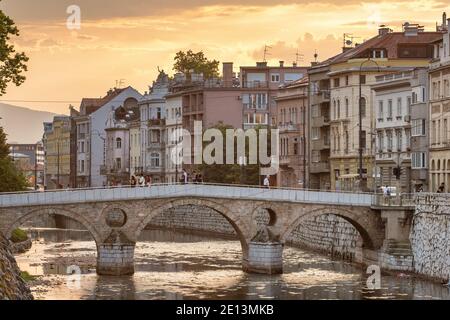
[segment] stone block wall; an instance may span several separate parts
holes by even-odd
[[[283,251],[283,246],[278,243],[257,243],[251,242],[249,246],[249,251],[247,272],[252,272],[264,274],[277,274],[282,273],[283,265],[283,261],[282,257]]]
[[[450,195],[425,195],[419,196],[413,220],[410,237],[412,249],[414,257],[414,270],[418,273],[439,279],[448,280],[450,277]]]
[[[348,222],[344,218],[329,214],[310,217],[305,217],[293,231],[288,238],[288,243],[294,246],[298,246],[303,247],[348,260],[354,261],[357,251],[357,247],[361,242],[359,232]]]
[[[342,218],[334,215],[323,215],[314,217],[306,217],[291,234],[288,239],[288,244],[295,246],[302,247],[318,251],[348,260],[354,260],[358,241],[360,237],[358,231],[348,222]],[[236,237],[236,233],[230,223],[220,214],[209,208],[196,206],[187,205],[173,208],[154,218],[147,227],[150,228],[159,228],[198,231],[232,237]],[[261,210],[261,212],[257,212],[253,218],[255,221],[255,225],[267,224],[270,218],[265,210]]]
[[[97,273],[101,275],[129,275],[134,273],[134,252],[135,246],[132,244],[128,245],[116,244],[103,244],[98,246],[97,263]]]
[[[147,228],[156,228],[173,229],[194,231],[210,233],[223,236],[225,237],[236,238],[236,233],[232,225],[220,214],[210,208],[190,205],[185,205],[172,208],[153,218]]]

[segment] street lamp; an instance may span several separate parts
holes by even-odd
[[[378,63],[374,60],[370,60],[370,55],[367,59],[360,64],[359,73],[359,172],[360,186],[361,190],[365,190],[365,186],[363,184],[363,147],[362,143],[363,139],[362,132],[362,78],[362,69],[365,64],[371,62],[375,63],[379,73],[380,71],[380,67]],[[366,104],[367,106],[367,102],[366,100]]]
[[[178,181],[178,165],[179,149],[178,151],[179,135],[178,127],[179,125],[179,119],[181,116],[181,112],[180,112],[177,107],[176,116],[176,127],[175,131],[176,143],[176,172],[175,183],[179,182]]]

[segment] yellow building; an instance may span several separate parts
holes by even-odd
[[[405,24],[402,32],[393,32],[388,28],[381,27],[377,36],[353,48],[344,48],[344,52],[339,55],[328,60],[329,65],[330,91],[330,168],[331,190],[356,190],[373,191],[376,187],[373,180],[376,175],[374,155],[375,157],[376,120],[373,94],[371,88],[376,82],[376,77],[383,74],[392,74],[413,67],[426,67],[432,56],[432,47],[430,43],[442,37],[442,32],[425,32],[419,25]],[[360,180],[360,149],[362,153],[362,180]],[[361,140],[360,137],[360,112],[361,114]],[[361,95],[361,113],[359,101]]]
[[[429,171],[430,175],[429,179],[430,191],[435,192],[442,186],[444,187],[444,192],[450,192],[450,139],[449,132],[450,110],[450,54],[449,50],[450,46],[450,19],[443,21],[441,28],[444,32],[443,39],[434,43],[434,57],[431,63],[429,73],[429,84],[430,92],[429,96],[430,126],[430,148]]]
[[[45,187],[48,189],[55,189],[68,187],[70,183],[70,161],[71,157],[70,148],[70,140],[71,134],[70,117],[64,116],[55,116],[52,123],[47,123],[44,135],[45,167],[44,166],[45,178]]]

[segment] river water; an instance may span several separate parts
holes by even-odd
[[[36,299],[450,299],[450,289],[437,283],[418,279],[402,274],[382,276],[380,290],[369,290],[366,285],[367,276],[361,268],[349,262],[335,261],[326,256],[296,248],[286,247],[284,251],[284,274],[274,276],[247,274],[241,270],[241,247],[239,242],[169,231],[146,230],[137,244],[135,254],[136,272],[133,276],[119,277],[97,276],[95,272],[96,248],[88,233],[84,231],[48,229],[32,229],[31,233],[34,240],[32,248],[29,252],[15,256],[21,269],[39,277],[29,284]],[[81,276],[66,276],[67,266],[77,265],[82,272]]]

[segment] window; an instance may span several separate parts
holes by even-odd
[[[121,167],[121,158],[116,158],[116,169],[121,169],[122,165]]]
[[[361,148],[364,149],[366,148],[366,131],[361,131]]]
[[[393,140],[392,131],[388,131],[386,132],[387,138],[387,148],[389,152],[391,152],[393,147]]]
[[[411,108],[412,100],[411,96],[408,96],[407,99],[407,111],[406,109],[407,115],[411,115]]]
[[[318,140],[320,137],[320,128],[318,127],[312,127],[311,133],[312,135],[312,139],[314,140]]]
[[[415,119],[417,120],[412,120],[411,125],[411,132],[412,136],[424,136],[425,134],[425,119]]]
[[[384,50],[380,49],[376,49],[372,51],[372,58],[384,58],[385,54],[384,55]]]
[[[361,97],[360,105],[360,109],[361,115],[363,118],[366,117],[366,99],[363,97]]]
[[[271,74],[271,82],[279,82],[280,80],[280,75],[278,74]]]
[[[360,84],[366,84],[366,75],[360,75]]]
[[[418,152],[416,153],[412,153],[411,157],[412,167],[412,168],[416,168],[418,169],[422,168],[426,168],[426,154],[423,152]]]
[[[349,84],[349,77],[348,74],[345,78],[345,83],[347,87]]]
[[[384,103],[381,99],[379,102],[378,113],[379,114],[378,119],[380,122],[383,121],[383,111]]]
[[[397,100],[397,118],[401,118],[402,114],[402,99],[400,96]]]
[[[403,141],[402,136],[402,132],[403,131],[399,130],[396,132],[397,136],[397,151],[401,151],[402,149],[402,143],[403,145],[402,139]]]
[[[384,148],[384,139],[383,132],[379,131],[377,135],[378,137],[379,148],[378,148],[379,150],[377,151],[382,152]]]
[[[339,87],[340,85],[340,78],[334,78],[334,87]]]
[[[160,157],[159,153],[151,153],[151,167],[160,167]]]
[[[160,130],[150,130],[150,142],[153,143],[160,143],[160,137],[161,139],[160,134],[161,136]]]
[[[345,117],[348,118],[349,116],[349,101],[347,97],[345,100]]]
[[[340,100],[337,100],[337,119],[341,118],[340,117]]]
[[[122,147],[122,140],[121,138],[117,138],[116,141],[116,149],[121,149]]]
[[[390,121],[392,120],[393,112],[393,103],[391,99],[389,99],[388,102],[388,111],[387,120]]]

